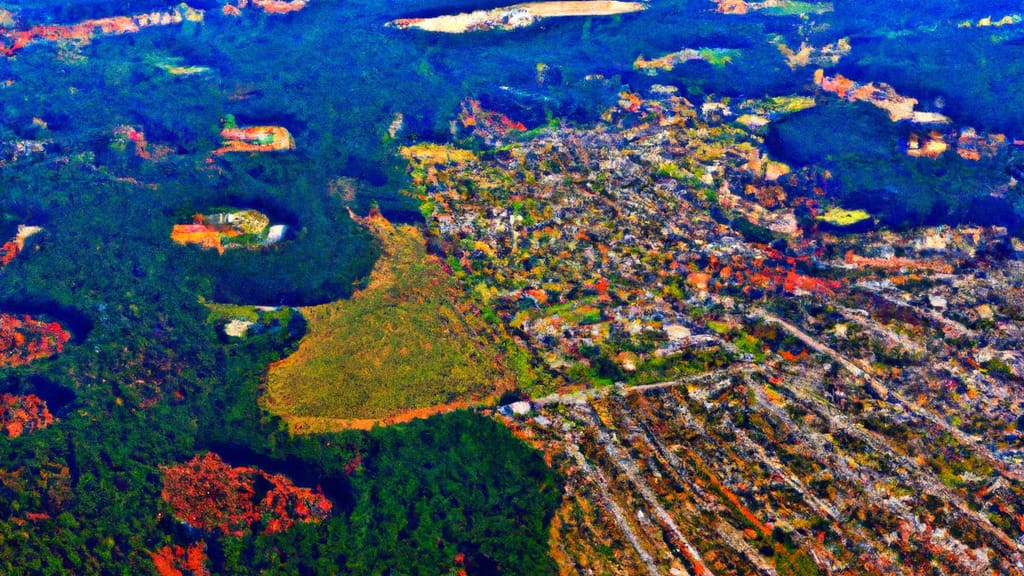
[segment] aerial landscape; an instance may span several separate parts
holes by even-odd
[[[1024,5],[1020,1],[742,0],[557,1],[405,0],[0,0],[0,574],[207,576],[260,574],[449,575],[1024,575]]]

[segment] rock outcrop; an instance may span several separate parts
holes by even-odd
[[[44,229],[37,226],[19,225],[16,235],[12,239],[0,246],[0,268],[6,267],[12,261],[24,250],[25,243],[28,238],[42,231]]]
[[[893,122],[908,120],[914,123],[923,124],[947,124],[951,122],[950,118],[938,113],[915,110],[918,103],[917,99],[901,95],[889,84],[872,82],[865,84],[856,82],[840,74],[833,76],[825,75],[824,71],[820,69],[815,72],[814,81],[823,91],[835,94],[841,98],[851,102],[866,102],[886,111]]]
[[[698,60],[706,62],[717,67],[721,67],[732,62],[733,58],[739,55],[739,50],[720,48],[701,48],[697,49],[688,48],[648,60],[641,55],[635,60],[633,65],[634,69],[641,71],[649,75],[656,75],[658,70],[671,71],[674,67],[690,61]]]
[[[269,14],[286,14],[299,11],[305,8],[308,4],[307,0],[234,0],[236,1],[226,3],[222,8],[222,13],[231,16],[237,16],[241,15],[242,11],[250,6]]]
[[[478,10],[472,12],[438,16],[431,18],[414,18],[398,19],[388,22],[387,26],[404,30],[412,28],[433,32],[457,34],[474,31],[501,30],[511,30],[530,26],[546,18],[576,16],[602,16],[622,14],[640,11],[646,8],[645,4],[634,2],[592,0],[594,1],[558,1],[525,3],[487,10]]]

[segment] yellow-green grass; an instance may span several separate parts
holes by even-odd
[[[790,114],[814,107],[816,103],[812,97],[802,96],[778,96],[767,99],[766,103],[766,109],[771,112],[783,114]]]
[[[515,386],[515,378],[500,355],[501,338],[467,301],[457,280],[445,272],[436,258],[427,254],[423,235],[413,226],[393,226],[378,215],[363,220],[381,243],[382,254],[371,275],[368,286],[349,299],[301,309],[307,321],[307,333],[294,354],[270,367],[264,402],[268,410],[285,418],[295,433],[347,428],[366,428],[374,424],[405,420],[411,415],[443,411],[444,405],[457,408],[492,396]]]
[[[871,218],[870,214],[862,210],[849,210],[837,207],[831,208],[822,215],[818,216],[817,219],[834,225],[843,226],[847,226],[855,224]]]
[[[237,319],[255,322],[259,321],[259,313],[255,306],[214,303],[206,302],[201,299],[201,303],[207,306],[210,312],[207,318],[208,322],[224,322]]]

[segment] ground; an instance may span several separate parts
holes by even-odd
[[[296,433],[349,428],[368,428],[377,423],[389,423],[427,415],[450,408],[463,407],[495,395],[514,386],[515,378],[503,365],[494,331],[471,305],[458,303],[461,290],[437,258],[427,254],[422,232],[410,225],[393,226],[378,214],[362,220],[382,244],[382,254],[366,288],[347,300],[301,309],[308,322],[308,332],[295,353],[270,368],[264,401],[267,408],[285,419]]]

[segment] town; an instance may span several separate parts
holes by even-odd
[[[596,128],[585,130],[556,125],[526,134],[511,120],[468,103],[453,127],[464,148],[419,145],[403,149],[428,224],[454,275],[462,279],[485,315],[504,326],[552,377],[524,400],[502,408],[503,418],[567,475],[567,498],[555,520],[554,556],[579,571],[658,574],[668,564],[675,574],[734,573],[892,573],[900,566],[932,564],[944,574],[1023,573],[1024,547],[1020,382],[1024,376],[1022,241],[1004,227],[967,225],[921,227],[898,233],[879,225],[868,211],[838,206],[825,194],[831,175],[814,168],[795,169],[767,155],[762,126],[815,101],[797,98],[690,103],[670,87],[656,85],[647,95],[627,92]]]

